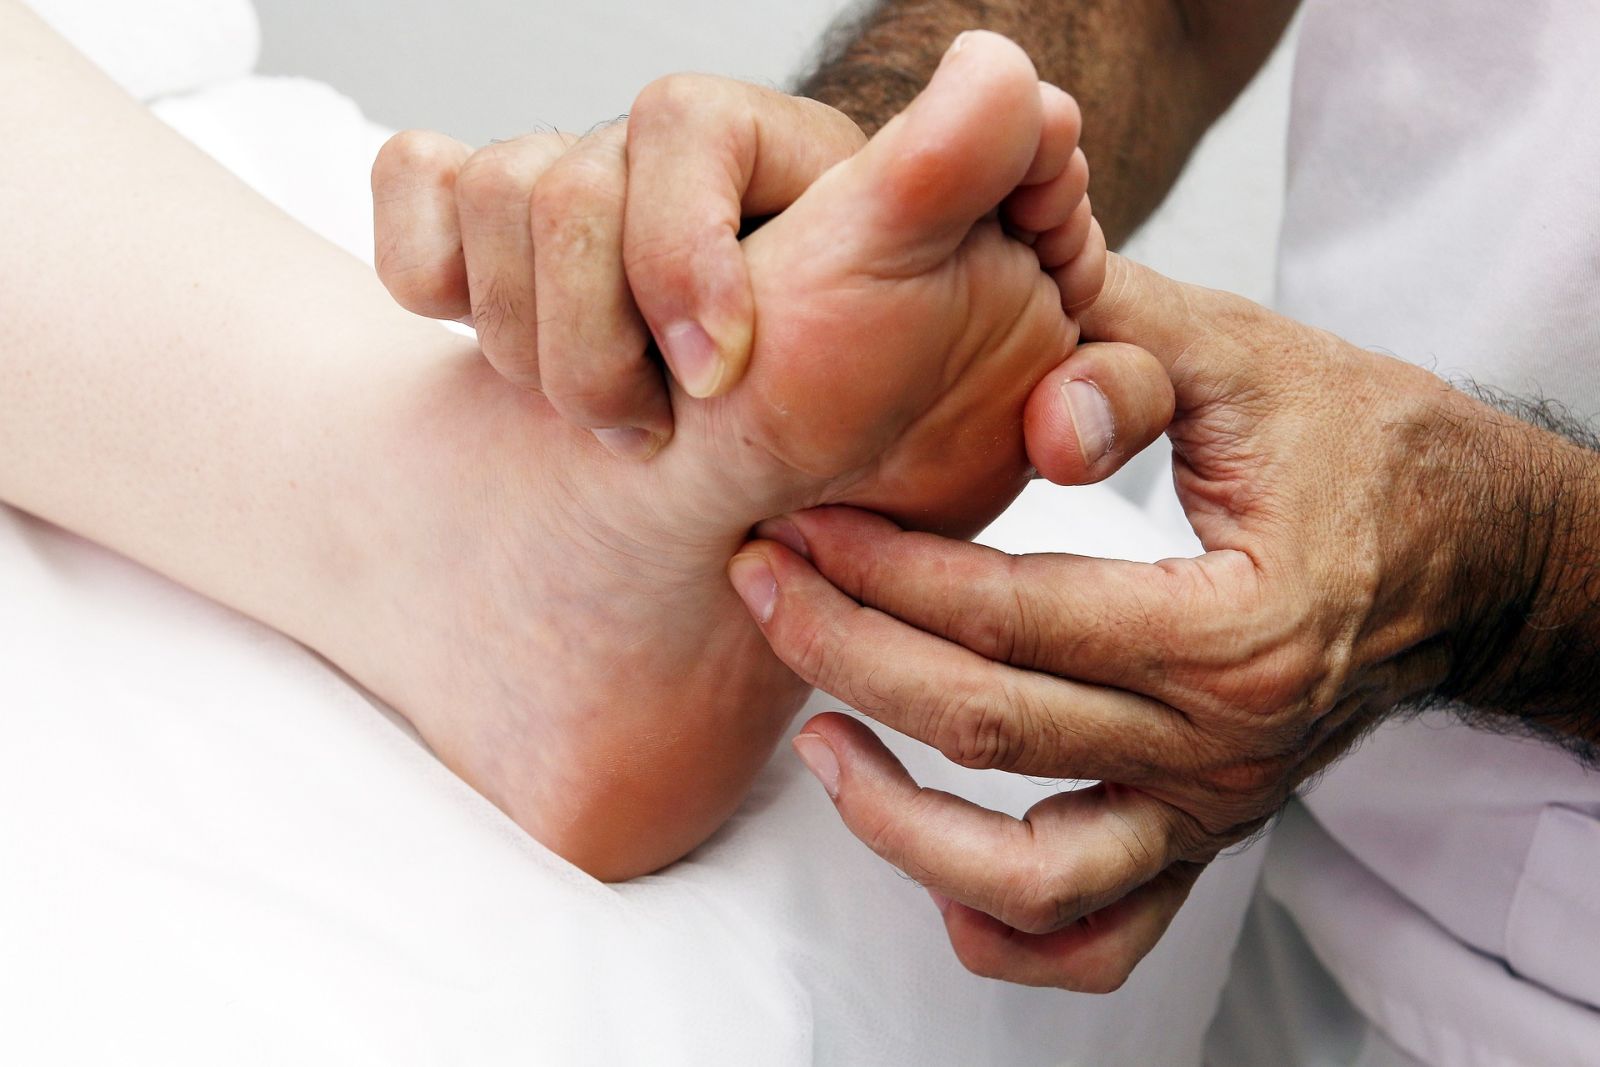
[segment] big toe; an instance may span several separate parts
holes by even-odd
[[[1038,154],[1043,120],[1038,77],[1026,53],[1009,39],[988,31],[970,31],[956,38],[928,85],[905,110],[884,126],[859,153],[828,177],[864,211],[860,232],[869,245],[863,252],[877,260],[902,263],[907,272],[921,271],[952,254],[975,223],[995,210],[1028,174]]]

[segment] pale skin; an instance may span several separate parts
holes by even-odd
[[[1171,426],[1179,494],[1207,554],[1148,566],[1066,557],[1014,558],[910,531],[856,510],[820,510],[765,524],[729,574],[778,654],[801,675],[964,764],[1108,783],[1041,803],[1024,821],[1002,817],[917,786],[861,725],[840,715],[816,718],[795,742],[854,833],[931,888],[958,957],[980,975],[1095,992],[1116,989],[1161,936],[1207,861],[1269,820],[1294,790],[1404,701],[1457,700],[1495,728],[1535,732],[1592,759],[1600,732],[1593,704],[1600,639],[1600,460],[1577,426],[1559,434],[1507,415],[1425,373],[1225,295],[1178,285],[1114,258],[1105,295],[1083,312],[1084,337],[1152,354],[1164,374],[1098,390],[1107,407],[1087,420],[1058,378],[1037,390],[1028,404],[1027,446],[1041,473],[1066,484],[1094,480],[1121,463],[1123,442],[1148,440],[1150,413],[1176,401]],[[1026,41],[1045,74],[1095,104],[1096,203],[1114,238],[1127,232],[1158,202],[1200,135],[1261,64],[1297,6],[1289,0],[1003,0],[983,6],[987,24]],[[636,172],[625,196],[677,221],[627,233],[615,267],[648,319],[693,317],[718,339],[716,390],[735,390],[743,362],[740,286],[694,282],[689,253],[630,257],[629,247],[692,249],[701,276],[736,280],[743,269],[706,238],[739,214],[737,193],[642,185]],[[971,4],[880,2],[803,87],[871,129],[896,109],[933,60],[929,42],[973,24]],[[674,151],[705,174],[729,171],[740,128],[760,124],[769,150],[793,157],[812,131],[758,102],[682,138]],[[598,364],[585,393],[608,403],[608,425],[637,425],[628,389],[605,390]]]
[[[1077,112],[1066,95],[1041,84],[1023,52],[996,36],[977,36],[949,60],[925,102],[869,144],[842,119],[827,179],[790,186],[794,205],[742,245],[758,320],[739,392],[704,402],[673,389],[674,439],[647,463],[618,460],[539,395],[497,373],[478,348],[396,307],[365,268],[291,222],[154,120],[17,4],[0,4],[0,129],[13,149],[0,160],[0,198],[12,223],[1,267],[0,499],[95,540],[305,642],[405,715],[444,762],[546,844],[596,876],[619,879],[661,867],[702,841],[737,804],[808,689],[771,651],[725,579],[726,563],[760,519],[832,501],[859,504],[923,528],[970,534],[1006,505],[1030,473],[1022,429],[1029,391],[1061,370],[1078,337],[1065,306],[1093,294],[1061,288],[1073,250],[1052,264],[1003,230],[995,211],[1016,196],[1041,235],[1080,216],[1075,199],[1017,191],[1050,184],[1074,158]],[[1082,229],[1094,289],[1104,262]]]

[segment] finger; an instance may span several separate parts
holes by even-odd
[[[1024,985],[1056,988],[1085,993],[1109,993],[1118,990],[1165,933],[1204,867],[1180,862],[1118,901],[1062,930],[1040,935],[1021,932],[981,912],[951,900],[941,909],[951,946],[964,967],[978,975]]]
[[[959,765],[1057,777],[1102,778],[1137,784],[1156,780],[1162,770],[1156,763],[1184,750],[1186,724],[1177,714],[1147,698],[1006,666],[849,600],[796,554],[772,542],[755,542],[730,563],[730,577],[776,654],[805,680],[890,727],[930,744]]]
[[[1124,342],[1146,348],[1168,368],[1203,331],[1203,306],[1210,302],[1210,291],[1176,282],[1121,256],[1108,253],[1105,264],[1105,280],[1096,299],[1082,310],[1079,320],[1085,339]],[[1057,279],[1066,293],[1067,287],[1059,275]]]
[[[471,311],[456,205],[456,180],[472,149],[444,134],[411,129],[392,136],[379,151],[370,174],[374,208],[375,265],[380,280],[401,306],[419,315],[442,319],[461,319]]]
[[[851,508],[818,508],[760,525],[757,535],[800,546],[822,578],[822,587],[785,556],[776,571],[779,589],[768,637],[785,659],[817,658],[837,635],[813,632],[854,620],[839,603],[867,612],[872,608],[929,635],[954,642],[985,660],[1138,691],[1172,702],[1187,694],[1192,649],[1217,648],[1223,656],[1246,655],[1238,646],[1238,627],[1257,580],[1253,564],[1243,553],[1217,552],[1195,559],[1148,564],[1060,554],[1012,555],[930,534],[903,531],[883,517]],[[818,640],[820,648],[808,653],[801,643]]]
[[[1161,363],[1137,346],[1113,343],[1083,344],[1036,386],[1025,407],[1024,426],[1029,458],[1041,475],[1060,485],[1088,485],[1109,477],[1161,435],[1172,421],[1175,401],[1172,383]]]
[[[481,346],[490,363],[506,378],[527,388],[539,389],[533,238],[530,217],[530,199],[539,177],[567,149],[568,139],[556,134],[534,134],[481,148],[464,163],[457,180],[457,204],[473,322]]]
[[[672,414],[661,370],[649,357],[649,336],[632,298],[622,264],[623,218],[628,180],[625,126],[612,125],[583,138],[545,170],[532,190],[533,280],[538,311],[537,360],[542,389],[561,415],[580,426],[621,431],[601,437],[613,445],[635,442],[631,455],[647,456],[657,450],[671,434]]]
[[[1045,934],[1069,928],[1153,879],[1189,851],[1187,820],[1180,812],[1133,789],[1101,785],[1054,794],[1032,807],[1022,820],[989,810],[943,791],[920,788],[890,751],[865,725],[841,714],[814,717],[796,738],[795,749],[809,765],[832,757],[838,767],[831,794],[845,825],[879,856],[929,888],[1026,933]]]
[[[636,301],[677,381],[694,397],[725,393],[743,376],[752,342],[755,310],[749,276],[738,241],[741,219],[782,211],[830,166],[855,153],[865,137],[850,119],[820,103],[721,78],[679,74],[653,82],[637,97],[627,125],[629,190],[625,219],[624,252],[628,279]]]

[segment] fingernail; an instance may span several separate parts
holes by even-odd
[[[817,734],[803,733],[794,738],[793,746],[798,756],[808,769],[821,783],[832,800],[838,798],[840,784],[840,768],[835,752],[825,740]]]
[[[1072,379],[1062,385],[1062,393],[1071,415],[1083,459],[1086,466],[1093,466],[1106,456],[1114,442],[1114,419],[1111,408],[1104,394],[1093,382],[1085,379]]]
[[[692,397],[705,398],[713,395],[723,379],[725,367],[711,338],[699,324],[686,319],[666,328],[661,339],[663,353],[678,381]]]
[[[928,889],[927,892],[930,898],[941,914],[946,914],[952,903],[951,898],[932,889]]]
[[[595,436],[611,453],[619,458],[630,460],[645,460],[653,456],[661,447],[664,442],[660,436],[640,428],[630,427],[612,427],[592,430]]]
[[[776,580],[768,564],[759,556],[752,554],[741,554],[733,558],[729,565],[729,578],[736,591],[752,615],[763,626],[773,617],[777,595]]]
[[[779,542],[807,560],[811,559],[809,545],[798,527],[790,520],[786,518],[768,519],[757,525],[754,531],[756,537]]]
[[[958,53],[965,45],[971,36],[973,31],[965,31],[957,35],[945,54],[944,59],[948,59]]]

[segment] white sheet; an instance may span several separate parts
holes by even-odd
[[[0,1062],[42,1064],[520,1063],[865,1064],[1073,1063],[1146,1067],[1194,1064],[1255,872],[1256,853],[1219,861],[1161,946],[1115,997],[1091,998],[1010,987],[967,976],[949,953],[935,911],[919,889],[875,859],[841,827],[821,790],[782,749],[736,817],[708,845],[664,873],[616,888],[600,886],[551,855],[440,766],[412,736],[315,655],[112,554],[0,507]],[[164,110],[203,143],[229,130],[222,156],[304,219],[337,218],[342,243],[363,246],[365,168],[375,130],[326,90],[253,78]],[[1052,547],[1156,559],[1178,543],[1109,491],[1034,489],[988,538],[1015,551]],[[959,771],[911,742],[894,742],[921,778],[1016,812],[1051,788],[1022,778]],[[240,135],[250,129],[277,130],[263,147]]]
[[[260,28],[252,0],[21,0],[132,95],[143,100],[192,90],[246,76],[254,69],[260,50]]]

